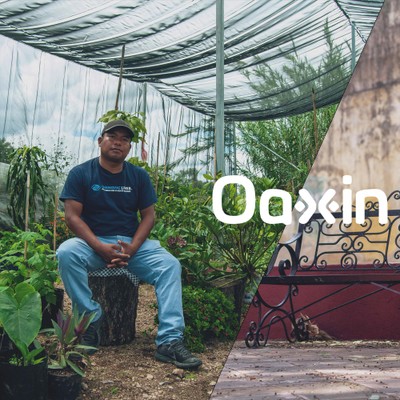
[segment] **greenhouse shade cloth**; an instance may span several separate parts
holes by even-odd
[[[29,1],[12,0],[0,3],[0,34],[58,56],[97,70],[118,75],[121,59],[121,48],[125,43],[124,78],[139,82],[149,82],[162,93],[195,110],[208,115],[215,115],[216,17],[215,0],[119,0],[100,1],[96,0],[76,1],[72,0],[54,1],[45,0]],[[307,111],[313,108],[313,97],[318,107],[339,101],[351,75],[354,62],[359,56],[382,6],[383,0],[237,0],[224,2],[225,118],[233,120],[249,120],[275,118]]]

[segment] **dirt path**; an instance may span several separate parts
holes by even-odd
[[[88,370],[83,382],[81,400],[148,399],[155,399],[204,400],[209,398],[225,363],[233,343],[226,342],[222,343],[215,342],[210,344],[204,353],[197,355],[203,360],[203,365],[196,371],[184,371],[176,368],[171,364],[165,364],[155,361],[154,356],[156,348],[154,343],[155,331],[153,321],[155,311],[149,306],[155,302],[154,289],[148,285],[140,285],[138,313],[136,324],[136,338],[131,344],[112,347],[102,347],[92,358],[92,365]]]

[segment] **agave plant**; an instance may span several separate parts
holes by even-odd
[[[57,321],[52,320],[53,328],[43,330],[42,332],[50,334],[46,346],[49,358],[49,369],[65,369],[70,368],[79,375],[84,376],[83,366],[89,362],[87,351],[95,349],[90,346],[86,346],[79,344],[81,337],[86,332],[96,313],[88,314],[79,314],[75,307],[70,314],[63,313],[60,309],[57,315]]]

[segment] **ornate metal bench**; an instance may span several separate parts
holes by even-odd
[[[400,200],[400,191],[395,191],[388,196],[389,209],[388,213],[389,221],[384,226],[378,223],[378,203],[366,202],[365,223],[361,225],[355,223],[355,212],[352,213],[353,222],[347,225],[343,223],[343,212],[331,213],[337,219],[334,225],[328,225],[320,213],[315,213],[306,225],[299,224],[298,232],[290,240],[278,244],[260,284],[252,303],[258,310],[258,322],[251,321],[245,340],[247,347],[256,347],[266,345],[272,328],[275,324],[282,325],[287,341],[308,340],[308,333],[305,328],[306,324],[311,318],[315,318],[387,289],[399,295],[400,291],[392,288],[400,282],[400,209],[395,209],[392,205]],[[362,296],[356,295],[351,299],[306,320],[300,316],[300,312],[311,306],[360,284],[368,284],[376,287],[373,291]],[[294,305],[301,285],[339,285],[340,289],[333,288],[332,292],[299,308]],[[276,304],[270,304],[259,291],[267,285],[287,285],[283,298]]]

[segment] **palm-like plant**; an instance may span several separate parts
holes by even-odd
[[[41,332],[50,333],[46,346],[49,357],[49,369],[71,369],[79,375],[84,376],[83,366],[90,361],[86,350],[93,350],[94,348],[90,346],[86,346],[79,344],[81,337],[86,332],[96,313],[88,314],[83,314],[79,315],[78,311],[75,307],[71,313],[66,314],[59,310],[57,317],[57,321],[52,320],[53,328],[47,329]]]
[[[36,209],[36,200],[40,199],[44,205],[47,193],[41,170],[48,165],[46,153],[38,147],[23,146],[17,149],[12,153],[10,165],[8,173],[6,186],[10,197],[10,201],[8,210],[16,226],[20,228],[24,228],[26,200],[29,194],[29,219],[34,222]]]

